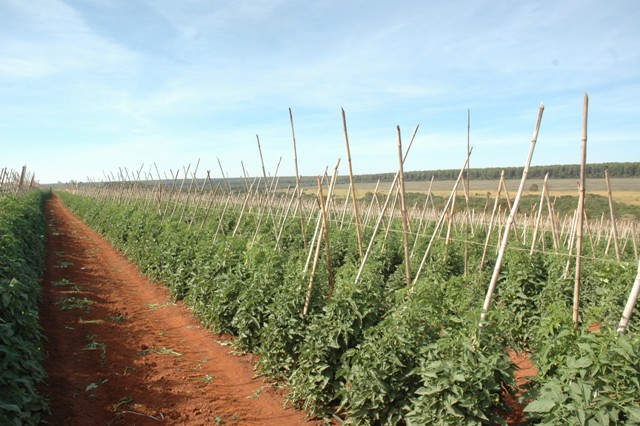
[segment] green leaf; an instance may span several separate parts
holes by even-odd
[[[556,405],[555,401],[550,400],[546,400],[540,399],[542,400],[535,400],[526,406],[524,410],[525,412],[536,413],[547,413],[551,411]]]
[[[640,423],[640,407],[626,407],[626,411],[629,416],[629,420]]]
[[[587,357],[582,357],[576,360],[572,358],[568,358],[567,364],[569,368],[577,369],[586,368],[590,367],[593,363],[591,359]]]

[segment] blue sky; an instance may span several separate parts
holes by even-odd
[[[229,176],[240,176],[243,164],[251,175],[262,174],[255,136],[260,135],[267,170],[273,173],[281,156],[280,175],[294,174],[293,153],[288,108],[293,110],[301,174],[318,175],[342,157],[341,175],[348,173],[340,107],[346,110],[354,173],[394,172],[397,168],[397,124],[401,127],[405,144],[417,123],[421,125],[404,170],[458,168],[464,162],[468,108],[471,112],[472,167],[521,166],[526,159],[540,101],[546,106],[533,164],[579,163],[583,94],[590,93],[588,162],[640,161],[640,8],[635,0],[590,1],[422,1],[170,0],[0,0],[0,167],[20,168],[25,163],[42,183],[96,178],[122,167],[131,170],[156,163],[161,172],[201,161],[199,177],[208,169],[219,178],[218,157]]]

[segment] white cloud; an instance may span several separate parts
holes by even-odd
[[[0,78],[14,79],[29,78],[40,78],[62,73],[82,71],[129,64],[134,57],[130,52],[98,37],[86,25],[75,10],[60,1],[48,0],[36,3],[10,0],[2,6],[11,17],[11,25],[0,26],[0,37],[4,40],[0,47]]]

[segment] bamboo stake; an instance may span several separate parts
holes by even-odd
[[[368,225],[374,202],[375,202],[376,198],[376,194],[377,194],[380,182],[380,179],[378,179],[368,208],[365,217],[364,226],[365,230]]]
[[[497,282],[501,268],[504,255],[508,241],[510,228],[514,222],[514,218],[517,211],[524,188],[532,159],[544,109],[544,105],[540,104],[539,112],[527,160],[520,183],[518,191],[505,226],[501,244],[489,287],[485,299],[481,315],[481,326],[485,323]]]
[[[277,240],[280,241],[283,230],[290,211],[290,209],[296,196],[296,194],[295,190],[294,190],[291,197],[286,209],[282,220],[279,228]]]
[[[170,219],[172,219],[175,213],[179,199],[180,196],[186,180],[188,176],[188,174],[190,167],[190,163],[186,169],[185,170],[183,166],[184,174],[185,174],[177,194],[176,193],[176,197],[173,209],[171,214]]]
[[[305,300],[305,304],[303,310],[303,315],[307,315],[312,293],[314,280],[318,262],[320,253],[320,248],[322,241],[322,237],[317,237],[315,245],[315,250],[314,257],[310,279]],[[332,179],[329,186],[329,190],[328,197],[326,201],[325,212],[326,216],[326,207],[328,207],[329,202],[329,198],[331,197],[335,183],[337,175],[337,170],[340,162],[340,158],[335,166]],[[320,210],[319,219],[322,219],[322,206],[320,206]],[[305,266],[305,273],[307,268]],[[320,180],[320,186],[322,183]],[[316,235],[314,233],[314,238]]]
[[[493,208],[488,228],[484,246],[483,253],[480,265],[480,270],[483,270],[486,260],[486,256],[488,247],[490,240],[496,215],[496,211],[498,210],[501,191],[502,191],[502,184],[504,177],[504,170],[502,170],[495,199]]]
[[[385,212],[387,208],[392,193],[397,181],[399,173],[397,171],[389,188],[388,194],[382,207],[372,234],[366,251],[362,260],[357,274],[355,280],[356,285],[360,280],[367,260],[373,247],[375,239],[381,223],[383,222]],[[417,125],[413,133],[409,144],[404,155],[403,162],[405,161],[411,148],[419,127],[419,125]]]
[[[502,180],[503,186],[503,188],[505,192],[507,204],[510,210],[512,209],[512,204],[511,204],[509,192],[506,184],[506,180]],[[516,219],[514,216],[514,220],[512,224],[512,229],[514,233],[515,238],[519,243],[519,237],[517,232],[517,228]]]
[[[449,246],[451,239],[452,228],[454,220],[455,214],[455,210],[457,198],[457,187],[456,189],[456,195],[454,195],[452,202],[450,211],[447,217],[448,221],[447,231],[445,241],[445,246]],[[464,180],[464,177],[461,179]]]
[[[228,192],[225,202],[222,213],[218,221],[218,223],[215,234],[214,233],[213,241],[215,244],[215,242],[220,231],[222,226],[225,215],[226,212],[229,205],[232,194]]]
[[[238,230],[243,216],[248,202],[251,197],[251,196],[255,182],[258,180],[258,187],[259,185],[259,181],[260,179],[256,177],[251,184],[244,199],[243,205],[242,206],[241,211],[233,231],[232,236],[233,237],[235,236]]]
[[[579,307],[580,285],[580,278],[582,262],[582,238],[583,228],[586,176],[587,131],[588,105],[588,94],[584,93],[584,100],[583,118],[582,129],[582,150],[580,172],[580,189],[578,207],[578,212],[576,256],[574,291],[573,310],[573,321],[576,329],[579,323]]]
[[[358,206],[355,185],[353,177],[352,163],[349,144],[345,112],[341,107],[343,123],[346,146],[347,152],[347,156],[351,189],[351,195],[353,202],[354,215],[355,219],[355,224],[357,236],[358,243],[359,253],[361,260],[363,257],[363,250],[362,237],[361,233],[359,216],[358,211]]]
[[[400,126],[397,126],[398,138],[399,178],[399,184],[401,203],[401,213],[403,229],[403,235],[405,258],[405,269],[407,286],[411,286],[411,270],[409,246],[408,235],[407,214],[405,198],[405,189],[403,169],[403,154],[402,147]]]
[[[431,192],[434,179],[435,175],[432,176],[427,194],[424,204],[422,208],[421,215],[419,219],[418,227],[416,231],[416,235],[411,249],[410,258],[413,258],[417,244],[419,238],[418,238],[423,228],[424,221],[428,207],[428,202],[430,198],[433,206],[433,200],[431,196]]]
[[[216,195],[220,187],[220,184],[218,184],[215,189],[211,192],[211,196],[203,219],[200,227],[200,231],[202,231],[207,220],[209,216],[211,207],[212,207]]]
[[[302,198],[302,191],[300,183],[300,178],[299,174],[297,153],[296,140],[292,111],[289,107],[290,122],[291,126],[293,143],[294,155],[294,161],[296,177],[296,185],[297,203],[294,209],[294,215],[297,213],[298,209],[301,204]],[[305,221],[304,212],[300,209],[301,213],[300,218],[302,239],[303,241],[303,248],[306,252],[307,248],[307,241],[305,227]]]
[[[434,241],[437,236],[439,230],[443,223],[446,216],[451,202],[454,197],[468,161],[472,152],[472,148],[468,153],[465,162],[460,171],[456,181],[445,206],[442,211],[442,212],[431,237],[430,241],[424,254],[418,269],[414,277],[412,283],[412,287],[417,282],[421,272],[425,264],[431,248]]]
[[[200,205],[204,198],[204,193],[206,185],[210,179],[210,170],[207,170],[207,174],[205,180],[204,180],[198,197],[196,203],[192,216],[189,222],[189,227],[190,229],[192,225],[195,221],[196,215],[199,209],[200,209]]]
[[[622,333],[625,331],[634,309],[637,302],[638,297],[640,293],[640,264],[639,262],[637,274],[628,298],[620,321],[617,330],[618,333]]]
[[[322,184],[319,175],[317,179],[319,199],[320,209],[321,207],[323,233],[324,237],[327,268],[329,283],[328,298],[332,295],[334,288],[334,279],[331,262],[331,252],[330,245],[329,230],[327,220],[326,208],[323,196]]]
[[[633,246],[634,252],[634,258],[638,260],[638,245],[636,240],[637,230],[637,225],[635,222],[631,224],[631,238]]]
[[[613,238],[616,256],[616,260],[620,261],[621,258],[620,253],[620,249],[617,234],[616,220],[613,200],[610,182],[608,171],[608,169],[605,169],[605,178],[607,189],[607,193],[610,210],[611,224],[611,231],[613,234]]]
[[[199,157],[193,174],[193,176],[191,182],[187,191],[187,195],[182,209],[179,221],[182,222],[184,218],[184,214],[186,210],[186,208],[189,203],[190,198],[191,194],[191,191],[196,180],[196,177],[200,162],[200,158]]]
[[[542,213],[544,202],[544,188],[541,192],[537,215],[535,219],[535,224],[530,251],[530,256],[533,256],[534,250],[541,221]],[[547,184],[549,174],[548,171],[545,175],[543,183],[543,189]]]
[[[259,137],[257,134],[256,137],[260,158],[263,174],[265,181],[265,192],[269,195],[269,188],[266,171],[264,164],[263,156],[260,143]],[[268,213],[272,220],[273,221],[274,237],[276,237],[276,245],[278,250],[282,250],[281,249],[279,242],[277,239],[277,227],[275,221],[275,219],[272,214],[272,209],[271,205],[267,202],[267,207]]]
[[[303,272],[304,270],[305,274],[308,269],[309,263],[312,255],[314,251],[314,247],[316,247],[316,251],[319,244],[319,235],[322,221],[321,212],[319,211],[318,213],[316,226],[310,246],[310,249],[308,254],[306,263]],[[341,160],[339,158],[334,168],[332,179],[329,183],[329,188],[328,195],[326,201],[326,208],[327,212],[335,186],[337,180],[338,168]]]
[[[350,199],[352,185],[350,183],[349,188],[348,192],[347,190],[347,195],[346,195],[344,204],[342,208],[342,212],[340,220],[340,224],[339,229],[341,230],[343,229],[344,219],[347,211],[347,207]]]
[[[557,229],[556,217],[554,208],[555,200],[551,204],[547,185],[543,185],[543,190],[545,195],[545,199],[548,209],[549,218],[551,222],[551,227],[554,246],[554,250],[557,252],[560,244]]]
[[[220,160],[218,156],[217,158],[217,162],[218,162],[222,177],[223,181],[226,185],[230,193],[231,191],[231,187],[230,183],[227,178],[224,171]]]
[[[389,220],[387,223],[383,240],[383,247],[384,247],[391,227],[395,216],[397,201],[399,197],[399,188],[397,184],[397,182],[394,191],[395,191],[393,200],[390,211]]]

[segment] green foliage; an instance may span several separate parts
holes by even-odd
[[[506,352],[498,329],[489,326],[482,329],[481,333],[474,335],[475,332],[447,333],[424,348],[417,372],[421,379],[421,386],[416,392],[410,403],[411,410],[406,415],[407,425],[443,424],[449,425],[505,424],[498,412],[508,412],[509,409],[504,400],[504,391],[512,393],[514,388],[514,366]]]
[[[257,365],[261,373],[278,380],[286,380],[297,367],[300,348],[307,335],[307,328],[312,317],[323,306],[325,301],[321,294],[325,294],[322,285],[313,292],[308,316],[304,316],[302,307],[304,306],[306,290],[309,280],[308,275],[302,272],[304,266],[300,262],[287,269],[283,285],[278,288],[269,307],[270,316],[261,333],[258,351],[260,358]]]
[[[42,206],[47,195],[38,191],[20,196],[0,196],[0,424],[39,424],[43,413],[47,411],[47,401],[37,393],[36,386],[44,381],[46,374],[42,366],[44,354],[40,344],[42,336],[38,318],[38,304],[40,292],[38,278],[44,267],[44,249],[46,226],[42,212]]]
[[[336,277],[336,287],[332,298],[328,301],[322,312],[313,318],[308,328],[308,333],[300,348],[298,367],[290,377],[291,392],[287,396],[296,406],[304,408],[307,412],[317,415],[323,415],[328,407],[336,402],[340,391],[345,385],[344,379],[337,374],[342,362],[341,358],[346,351],[355,347],[362,339],[366,330],[378,323],[382,315],[380,302],[382,298],[383,282],[373,263],[366,266],[362,281],[359,285],[354,285],[355,269],[352,265],[345,265]]]
[[[567,257],[540,253],[531,256],[523,249],[508,249],[487,323],[478,331],[479,309],[490,279],[492,255],[483,271],[476,270],[484,248],[485,230],[478,229],[467,245],[459,238],[466,229],[458,227],[450,244],[436,238],[418,281],[409,290],[405,277],[403,241],[399,222],[393,222],[386,238],[378,235],[360,283],[354,284],[360,260],[354,227],[330,224],[331,260],[336,285],[332,295],[323,252],[316,271],[307,316],[302,313],[310,280],[310,271],[303,271],[308,251],[303,249],[300,217],[286,221],[280,241],[281,251],[276,251],[272,222],[254,212],[240,219],[238,209],[212,209],[209,221],[199,228],[148,210],[134,201],[127,206],[65,195],[66,202],[131,258],[152,278],[163,282],[215,331],[236,334],[235,349],[260,353],[259,373],[289,385],[288,400],[313,415],[327,417],[336,410],[352,424],[501,424],[499,413],[508,413],[503,394],[513,391],[513,365],[508,356],[509,349],[530,351],[540,373],[523,399],[535,399],[528,411],[533,420],[561,424],[574,422],[561,404],[580,406],[594,425],[607,415],[610,423],[635,421],[639,389],[633,386],[636,370],[625,359],[637,359],[637,327],[632,320],[628,335],[620,340],[604,337],[591,341],[594,334],[575,330],[571,316],[573,276],[562,278]],[[617,321],[635,273],[635,265],[604,260],[583,263],[581,321],[585,328],[596,323],[611,328]],[[614,404],[599,395],[578,403],[585,389],[608,388],[603,384],[621,380],[625,375],[630,385],[618,391]],[[430,223],[415,244],[414,270],[434,229]],[[605,360],[606,351],[615,352],[623,339],[630,339],[623,352]],[[310,243],[313,226],[307,226],[306,240]],[[553,246],[547,235],[547,247]]]
[[[512,251],[506,256],[496,291],[496,307],[508,310],[511,324],[512,339],[520,345],[527,347],[530,339],[530,334],[535,325],[540,321],[539,304],[539,296],[548,279],[543,256],[536,252],[531,257],[528,253],[521,251]]]
[[[638,392],[640,385],[640,338],[636,335],[629,336],[619,334],[609,328],[597,333],[587,331],[575,332],[571,344],[563,344],[565,354],[563,362],[558,365],[552,376],[542,376],[534,379],[534,389],[529,395],[535,398],[525,409],[529,418],[538,424],[553,425],[559,424],[578,425],[640,424],[640,396]]]

